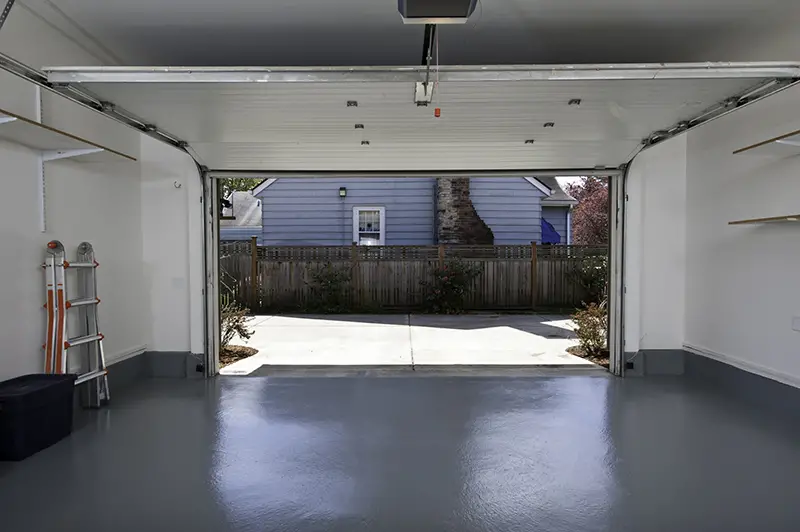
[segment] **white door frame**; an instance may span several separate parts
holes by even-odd
[[[212,377],[218,373],[219,369],[220,333],[221,334],[219,304],[219,202],[218,191],[219,180],[212,177],[205,170],[202,174],[203,187],[204,217],[203,224],[205,235],[204,246],[205,266],[204,270],[205,316],[205,344],[206,350],[205,370],[206,377]]]
[[[624,243],[626,192],[626,179],[630,162],[622,174],[609,180],[610,226],[610,241],[608,271],[609,278],[608,293],[608,337],[610,366],[609,370],[614,375],[622,377],[625,372],[624,329],[624,296],[625,292],[624,263]]]
[[[203,174],[205,212],[206,281],[206,374],[210,377],[218,373],[219,363],[220,318],[219,313],[219,204],[218,187],[219,179],[234,177],[275,178],[319,177],[341,176],[370,178],[385,177],[411,177],[415,176],[442,177],[457,175],[502,177],[573,176],[595,175],[608,177],[611,208],[610,224],[609,277],[609,328],[610,372],[618,376],[624,376],[623,313],[623,297],[624,293],[623,264],[625,189],[627,166],[622,169],[599,170],[595,169],[506,171],[455,171],[450,173],[446,171],[374,172],[254,172],[206,170]]]

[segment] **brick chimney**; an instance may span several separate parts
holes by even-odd
[[[495,242],[493,232],[477,213],[470,196],[470,178],[437,178],[437,230],[438,244],[484,245],[491,245]]]

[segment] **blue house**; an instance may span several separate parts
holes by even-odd
[[[449,206],[443,207],[445,202],[473,206],[470,212],[477,215],[493,234],[494,245],[531,243],[570,244],[570,211],[577,202],[562,189],[555,178],[520,178],[469,178],[466,198],[444,199],[438,178],[274,178],[265,180],[249,193],[235,193],[228,199],[221,228],[221,240],[244,240],[256,235],[260,245],[336,246],[357,243],[363,245],[431,245],[441,242],[441,223]],[[257,209],[260,209],[260,228],[257,224]]]

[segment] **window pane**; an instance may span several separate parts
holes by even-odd
[[[359,232],[367,231],[368,232],[381,232],[380,221],[380,211],[371,210],[363,211],[359,211]]]
[[[374,245],[380,245],[380,235],[375,233],[359,233],[359,237],[358,244],[361,245],[365,245],[369,246]]]

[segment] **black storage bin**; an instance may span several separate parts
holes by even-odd
[[[32,374],[0,382],[0,461],[21,460],[59,441],[71,433],[73,416],[73,398],[76,375]]]

